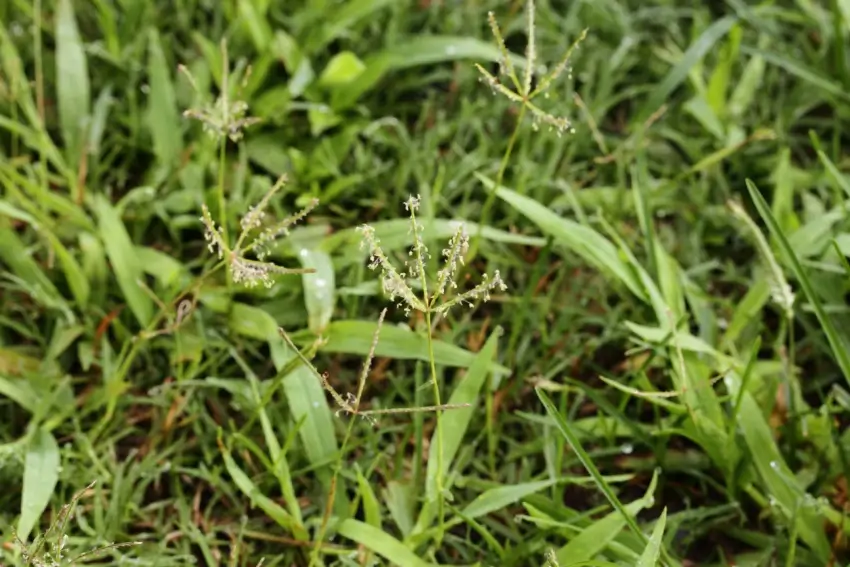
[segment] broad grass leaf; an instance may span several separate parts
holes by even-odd
[[[164,54],[160,37],[156,29],[150,29],[148,36],[148,73],[150,84],[150,89],[147,104],[146,123],[152,137],[154,153],[161,164],[174,164],[179,157],[182,150],[182,121],[178,110],[172,77],[171,68]]]
[[[60,449],[52,434],[44,428],[38,428],[31,437],[27,449],[24,467],[23,489],[21,497],[21,513],[17,529],[17,535],[21,541],[26,541],[47,507],[49,503],[59,479]]]
[[[336,299],[335,274],[333,263],[329,255],[323,251],[312,249],[302,248],[298,254],[302,267],[315,269],[314,273],[302,274],[305,306],[308,314],[308,329],[317,334],[322,333],[330,322],[333,314]]]
[[[547,480],[501,486],[487,490],[477,497],[462,510],[462,515],[473,519],[501,509],[520,500],[528,495],[536,493],[552,486],[558,481],[555,480]]]
[[[40,398],[38,393],[27,378],[18,378],[6,375],[4,375],[11,372],[6,368],[10,357],[17,357],[18,355],[6,349],[0,349],[0,364],[4,367],[0,376],[0,395],[10,399],[29,412],[34,414],[37,411]]]
[[[472,417],[477,408],[481,391],[491,370],[491,366],[498,344],[498,340],[503,333],[501,327],[496,327],[481,350],[475,357],[466,375],[462,377],[448,400],[448,404],[471,404],[470,407],[455,409],[443,413],[441,419],[443,454],[442,458],[443,470],[438,472],[437,448],[439,446],[436,429],[430,443],[426,482],[428,499],[436,499],[437,475],[445,477],[469,427]]]
[[[120,288],[125,299],[136,319],[142,327],[146,327],[153,317],[153,302],[151,298],[139,284],[143,277],[143,273],[134,247],[120,216],[116,210],[103,195],[96,195],[94,202],[94,206],[98,219],[100,236]]]
[[[559,562],[568,565],[581,561],[589,561],[602,551],[620,534],[627,524],[621,512],[614,511],[594,522],[558,550],[556,556]],[[650,504],[644,497],[624,506],[625,511],[632,517]]]
[[[469,37],[456,36],[421,35],[367,58],[365,62],[366,67],[362,74],[347,89],[334,99],[334,107],[341,108],[349,106],[355,102],[364,94],[376,86],[386,73],[412,67],[461,60],[498,61],[502,58],[499,49],[492,43]],[[511,59],[517,67],[525,67],[525,60],[511,53]]]
[[[83,45],[76,22],[72,0],[58,0],[57,10],[55,18],[56,50],[56,73],[57,105],[61,130],[71,165],[74,166],[81,155],[85,129],[89,120],[91,104],[90,85],[86,57]]]
[[[306,540],[308,535],[305,529],[281,506],[266,496],[262,492],[236,463],[228,451],[223,450],[222,455],[224,459],[226,470],[242,493],[249,497],[252,503],[262,510],[279,525],[294,535],[297,539]]]
[[[371,321],[349,320],[333,321],[326,329],[325,337],[326,341],[320,348],[321,352],[367,355],[371,347],[372,339],[378,323]],[[414,360],[429,361],[428,341],[426,336],[416,333],[410,329],[385,323],[381,328],[375,356],[386,357],[402,360]],[[454,345],[441,341],[434,341],[433,346],[435,362],[439,365],[455,367],[469,367],[475,359],[475,354]],[[504,374],[510,374],[509,369],[496,363],[490,363],[490,370]]]
[[[393,565],[409,567],[431,567],[433,565],[421,559],[401,542],[382,530],[366,523],[353,519],[346,519],[337,526],[337,533],[361,545],[387,560]]]
[[[556,243],[569,249],[600,270],[614,276],[640,299],[649,303],[649,299],[642,283],[628,263],[622,259],[617,247],[609,240],[591,228],[571,220],[562,218],[543,205],[532,199],[504,187],[496,187],[493,181],[481,175],[476,175],[488,189],[495,190],[497,195],[533,222],[545,233],[553,237]]]

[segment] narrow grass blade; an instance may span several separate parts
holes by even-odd
[[[691,70],[737,22],[738,18],[734,16],[727,16],[716,21],[706,29],[702,33],[686,51],[680,61],[669,71],[665,77],[650,94],[648,99],[637,114],[636,123],[641,124],[647,120],[653,113],[657,111],[670,95],[687,77]]]
[[[228,451],[221,449],[226,469],[236,485],[253,503],[261,509],[272,519],[282,527],[299,539],[305,540],[309,537],[306,531],[285,509],[263,494],[260,490],[237,464]]]
[[[749,449],[752,461],[755,465],[768,493],[778,505],[779,511],[788,522],[793,522],[799,536],[826,565],[831,555],[830,544],[825,532],[823,518],[810,503],[804,491],[799,485],[796,477],[785,462],[773,439],[770,428],[764,417],[761,409],[751,394],[743,392],[738,421]]]
[[[381,528],[381,516],[379,503],[374,491],[366,478],[358,467],[356,471],[357,473],[358,487],[360,495],[364,518],[367,524],[379,529]]]
[[[622,259],[616,246],[595,230],[570,220],[559,217],[548,208],[534,200],[504,187],[495,187],[494,182],[482,175],[476,175],[489,190],[495,190],[497,195],[536,224],[545,233],[552,236],[557,243],[571,250],[602,271],[614,275],[640,299],[644,301],[649,301],[642,284],[629,265]]]
[[[295,369],[283,378],[283,390],[294,421],[298,422],[304,420],[299,432],[308,460],[315,465],[326,465],[338,449],[332,421],[333,417],[320,381],[309,369],[300,364]],[[285,369],[295,354],[281,341],[277,324],[272,316],[260,308],[241,303],[234,303],[231,308],[229,324],[233,331],[248,337],[268,342],[274,365],[279,372]]]
[[[48,505],[59,478],[60,452],[59,446],[51,433],[43,428],[38,428],[30,440],[26,454],[24,467],[23,490],[21,497],[21,515],[18,523],[17,534],[21,541],[26,541],[35,526]]]
[[[845,102],[850,101],[850,97],[840,84],[820,74],[816,71],[807,67],[802,63],[789,59],[771,52],[744,46],[742,52],[756,56],[762,57],[766,62],[776,66],[795,76],[799,79],[808,83],[814,87],[840,99]]]
[[[71,0],[59,0],[55,17],[56,49],[56,73],[57,103],[61,129],[72,168],[81,156],[85,129],[89,118],[91,102],[89,76],[83,44],[77,25]]]
[[[12,273],[30,286],[35,293],[33,297],[49,307],[59,307],[67,310],[68,308],[63,298],[52,282],[33,259],[24,243],[18,236],[16,232],[0,223],[0,240],[3,244],[0,248],[0,258]]]
[[[548,414],[554,421],[557,428],[570,445],[575,453],[595,482],[600,490],[624,519],[626,523],[639,539],[645,543],[647,539],[629,512],[619,500],[590,457],[581,445],[578,437],[558,410],[546,392],[539,388],[535,388],[536,392]],[[651,495],[654,489],[656,477],[653,477],[653,481],[647,493]]]
[[[155,29],[150,29],[148,39],[148,73],[150,84],[146,123],[152,137],[154,153],[161,164],[172,164],[176,162],[182,149],[182,137],[181,120],[177,105],[171,73],[169,72],[171,68],[166,59],[159,35]]]
[[[463,515],[473,519],[501,509],[520,500],[525,497],[550,487],[555,484],[556,480],[548,480],[502,486],[490,489],[481,494],[462,510]]]
[[[769,206],[753,182],[746,179],[747,187],[757,209],[773,235],[782,252],[789,264],[812,307],[826,335],[836,360],[846,380],[850,383],[850,347],[847,343],[846,337],[841,336],[830,316],[825,310],[803,267],[796,256],[787,239],[770,211]]]
[[[143,276],[132,242],[120,216],[104,195],[97,195],[94,206],[98,218],[101,239],[122,293],[137,321],[143,327],[147,326],[153,315],[153,302],[151,298],[139,284]]]
[[[402,543],[382,530],[363,522],[352,519],[346,519],[338,525],[337,532],[341,535],[359,544],[387,560],[394,565],[409,567],[431,567],[432,565],[417,556]]]
[[[661,548],[663,544],[663,536],[666,524],[667,514],[667,509],[665,507],[653,530],[652,536],[650,537],[649,542],[640,557],[636,567],[657,567]]]
[[[818,157],[837,186],[841,188],[847,195],[850,199],[850,183],[847,179],[838,169],[822,150],[818,150]]]
[[[437,475],[446,475],[466,433],[476,408],[479,396],[489,374],[499,338],[502,334],[502,329],[497,327],[491,334],[481,351],[477,354],[468,371],[452,393],[448,401],[450,405],[470,404],[470,407],[456,409],[443,413],[441,420],[443,432],[443,471],[437,471],[437,452],[436,431],[431,440],[428,462],[426,487],[429,499],[436,498]]]

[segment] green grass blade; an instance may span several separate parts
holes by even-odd
[[[444,413],[441,420],[443,431],[443,471],[438,471],[436,453],[438,445],[435,432],[431,440],[428,462],[426,488],[429,500],[436,498],[436,479],[438,474],[445,478],[470,424],[472,417],[478,406],[477,401],[491,369],[491,363],[495,354],[499,338],[503,334],[501,328],[497,327],[491,334],[481,351],[477,354],[468,371],[452,393],[447,403],[456,405],[471,404],[470,407],[456,409]]]
[[[261,509],[272,519],[282,527],[300,539],[307,539],[308,535],[306,531],[285,509],[263,494],[260,490],[237,464],[227,450],[222,449],[222,454],[227,472],[241,492],[250,499],[252,503]]]
[[[546,480],[502,486],[490,489],[481,494],[462,510],[463,515],[473,519],[501,509],[520,500],[525,497],[555,485],[556,480]]]
[[[850,347],[847,343],[846,337],[840,335],[831,317],[825,310],[822,303],[810,281],[806,272],[795,254],[786,237],[779,227],[770,210],[769,206],[753,182],[746,179],[747,187],[757,209],[773,235],[782,252],[789,264],[812,307],[831,347],[834,356],[846,380],[850,384]]]
[[[620,534],[627,524],[621,512],[615,510],[591,524],[574,537],[565,545],[558,550],[556,556],[560,562],[570,565],[578,561],[588,561],[601,552]],[[624,510],[630,518],[649,505],[651,501],[651,496],[642,498],[624,506]]]
[[[337,533],[359,544],[387,560],[394,565],[409,567],[431,567],[431,564],[421,559],[417,556],[401,542],[385,532],[366,523],[352,519],[346,519],[337,526]]]
[[[58,444],[51,433],[43,428],[38,428],[30,439],[26,454],[24,468],[23,491],[21,497],[21,513],[17,529],[17,536],[22,541],[26,541],[35,526],[48,505],[59,478],[60,452]]]
[[[637,114],[636,125],[644,122],[661,107],[675,89],[682,84],[694,66],[713,48],[715,44],[729,32],[738,20],[736,16],[727,16],[714,22],[706,29],[702,33],[685,52],[682,58],[668,73],[650,94],[648,99]]]
[[[553,420],[558,430],[567,441],[588,472],[593,478],[598,487],[612,505],[620,514],[632,531],[646,544],[647,539],[635,521],[632,515],[620,501],[615,494],[588,454],[583,448],[578,437],[554,404],[546,392],[539,388],[535,390],[547,413]],[[655,476],[650,488],[654,489],[655,483]],[[651,495],[653,491],[649,490],[647,494]]]
[[[742,397],[738,421],[752,459],[769,495],[774,499],[781,514],[790,522],[794,522],[797,533],[825,564],[831,556],[831,548],[823,527],[823,519],[816,509],[807,503],[803,489],[798,485],[796,477],[787,465],[774,441],[770,428],[764,417],[761,409],[751,394],[745,392]]]
[[[336,301],[335,276],[334,267],[331,257],[323,251],[304,248],[299,251],[299,258],[303,268],[312,268],[316,272],[301,275],[304,291],[304,300],[308,315],[308,329],[317,334],[323,333],[326,328],[331,321]]]
[[[571,250],[600,270],[613,275],[624,284],[639,298],[645,301],[649,300],[642,284],[631,268],[621,257],[617,247],[606,238],[593,229],[570,220],[559,217],[548,208],[534,200],[504,187],[496,188],[494,182],[482,175],[476,176],[488,189],[495,190],[498,196],[532,221],[545,233],[553,237],[557,243]]]
[[[839,187],[847,194],[848,198],[850,198],[850,183],[847,179],[838,169],[822,150],[818,150],[817,152],[820,160],[835,183]]]
[[[83,150],[84,133],[89,119],[91,103],[90,85],[86,57],[82,40],[79,33],[71,0],[59,0],[55,17],[56,49],[56,72],[57,104],[61,128],[66,147],[69,162],[73,168],[79,159]]]
[[[665,507],[653,530],[652,536],[650,537],[649,542],[640,557],[636,567],[655,567],[658,563],[661,548],[663,544],[663,537],[667,516],[667,509]]]
[[[125,299],[140,326],[147,327],[153,315],[153,302],[151,298],[139,284],[143,277],[143,273],[129,235],[117,211],[103,195],[97,195],[94,203],[94,207],[98,218],[100,235],[117,281]]]
[[[159,35],[155,29],[151,29],[148,36],[148,73],[150,84],[150,88],[148,100],[146,123],[151,135],[154,153],[161,164],[174,164],[179,157],[182,150],[182,121],[178,110],[172,77],[169,71],[172,67],[168,63],[164,53]]]

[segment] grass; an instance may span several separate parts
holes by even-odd
[[[0,566],[131,562],[140,565],[437,565],[844,566],[849,560],[850,387],[848,111],[850,10],[845,0],[817,3],[538,2],[534,12],[523,2],[250,1],[212,2],[25,0],[0,4],[0,481]]]

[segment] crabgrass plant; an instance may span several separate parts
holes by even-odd
[[[91,493],[95,482],[75,494],[69,503],[63,506],[48,529],[34,539],[29,545],[21,540],[14,534],[20,553],[25,565],[29,567],[71,567],[90,563],[95,560],[104,561],[107,555],[111,551],[134,546],[141,545],[141,542],[135,542],[115,543],[102,546],[80,553],[71,553],[68,547],[69,538],[67,534],[69,519],[81,498],[86,495]]]
[[[549,89],[566,72],[568,79],[572,78],[571,62],[573,53],[587,36],[587,29],[583,30],[579,37],[567,50],[563,56],[548,73],[535,83],[534,72],[537,62],[537,51],[535,35],[535,20],[536,8],[533,0],[526,2],[526,60],[521,80],[511,59],[501,28],[493,12],[488,12],[488,22],[501,55],[498,65],[498,72],[495,76],[480,64],[475,64],[483,82],[490,86],[494,95],[500,95],[519,106],[518,115],[507,146],[502,158],[495,182],[497,187],[501,185],[521,128],[527,112],[532,115],[532,126],[536,131],[542,125],[546,125],[560,136],[564,133],[575,133],[573,123],[568,117],[555,114],[542,108],[534,99],[542,98],[549,99]],[[495,198],[495,192],[490,192],[482,208],[481,222],[472,247],[471,257],[475,257],[483,229],[489,222],[489,217]],[[510,82],[508,87],[503,81],[504,77]]]
[[[361,226],[362,243],[370,253],[369,269],[380,272],[382,288],[391,301],[398,301],[397,306],[409,315],[413,310],[423,314],[428,343],[430,374],[436,413],[437,469],[433,485],[428,485],[428,500],[437,504],[437,517],[439,525],[443,526],[445,494],[443,458],[444,454],[441,412],[441,395],[434,354],[433,325],[437,317],[442,316],[455,306],[472,305],[474,301],[489,301],[492,290],[505,291],[507,287],[497,269],[491,277],[484,273],[481,282],[471,289],[446,299],[446,293],[457,288],[456,276],[469,250],[469,238],[463,224],[459,225],[442,254],[444,261],[443,267],[438,271],[431,286],[425,269],[429,254],[423,235],[423,226],[417,219],[416,214],[420,205],[420,197],[411,197],[404,203],[408,213],[413,243],[403,270],[396,268],[382,249],[374,228],[367,224]],[[417,280],[422,294],[417,296],[407,279]]]

